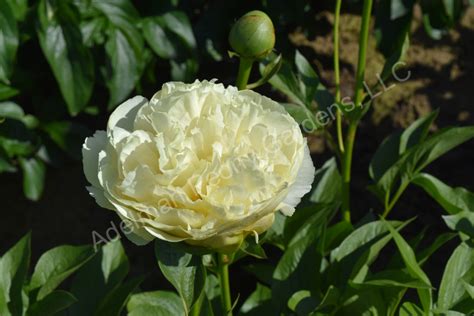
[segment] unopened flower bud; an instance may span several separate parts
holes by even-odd
[[[256,10],[249,12],[241,17],[234,25],[231,30],[229,36],[229,43],[233,50],[242,58],[259,59],[264,57],[271,52],[275,44],[275,33],[273,24],[271,20],[264,12]]]

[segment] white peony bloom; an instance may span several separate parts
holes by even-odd
[[[275,101],[249,90],[238,91],[235,87],[225,87],[212,81],[195,81],[192,85],[176,82],[167,83],[150,100],[137,96],[121,104],[110,116],[106,131],[97,131],[93,136],[86,139],[83,148],[84,173],[91,185],[87,188],[99,205],[117,212],[121,218],[133,224],[134,230],[128,237],[136,243],[142,244],[155,238],[173,242],[185,241],[190,244],[216,249],[237,247],[246,235],[263,233],[272,225],[275,212],[279,210],[286,215],[292,215],[295,207],[310,189],[314,176],[314,168],[306,141],[294,119]]]

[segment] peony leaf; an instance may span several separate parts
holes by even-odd
[[[246,299],[241,308],[239,315],[276,315],[275,311],[271,303],[272,294],[270,288],[259,283],[257,283],[256,288],[252,294]]]
[[[109,70],[106,75],[108,79],[106,83],[110,94],[108,109],[112,109],[125,99],[133,89],[139,77],[139,63],[138,58],[131,44],[122,30],[118,28],[114,28],[110,31],[110,35],[105,45],[106,52],[109,60],[110,61]]]
[[[7,85],[5,85],[0,82],[0,100],[5,100],[10,98],[18,94],[19,92],[18,90],[14,88]]]
[[[143,281],[145,277],[137,277],[115,288],[103,299],[93,315],[96,316],[108,315],[113,316],[120,316],[122,311],[131,295],[138,287]]]
[[[22,290],[30,262],[31,250],[31,236],[29,232],[0,258],[0,315],[8,316],[9,315],[22,315],[24,308],[25,302],[22,296]]]
[[[289,243],[286,250],[278,263],[273,275],[274,279],[282,281],[288,278],[295,270],[298,266],[303,255],[308,247],[315,242],[316,238],[322,234],[321,227],[323,226],[327,219],[334,210],[335,209],[331,206],[322,205],[314,208],[314,213],[299,229],[292,238]]]
[[[162,291],[156,291],[152,292],[144,292],[132,295],[127,304],[128,316],[153,315],[161,316],[174,315],[185,315],[182,303],[178,295],[172,292]]]
[[[422,309],[413,303],[409,302],[404,302],[400,308],[399,316],[421,316],[425,315],[425,314]]]
[[[334,157],[329,160],[325,162],[323,166],[320,169],[316,170],[315,177],[313,184],[313,190],[311,195],[310,200],[315,203],[334,203],[341,200],[342,179],[337,166],[337,162]]]
[[[82,267],[75,276],[72,282],[71,293],[82,303],[74,305],[70,308],[69,313],[72,316],[92,315],[100,303],[111,290],[120,285],[126,276],[129,270],[129,263],[119,238],[104,245],[93,258]],[[92,292],[89,285],[94,284],[94,289]]]
[[[19,160],[21,168],[23,171],[23,190],[26,197],[31,200],[36,201],[41,197],[44,188],[45,174],[46,168],[43,162],[37,158],[20,158]]]
[[[394,165],[407,150],[420,143],[426,138],[430,127],[438,115],[439,111],[437,110],[417,120],[402,132],[395,133],[386,138],[377,150],[372,159],[369,168],[369,173],[372,179],[378,181],[390,167]]]
[[[19,42],[17,24],[15,18],[15,12],[7,0],[0,0],[0,81],[8,84],[10,83],[9,79],[13,71],[13,67]]]
[[[50,293],[61,283],[68,277],[75,272],[89,260],[94,256],[94,251],[92,246],[75,246],[65,245],[63,246],[59,246],[44,253],[39,259],[35,267],[29,286],[30,291],[38,289],[37,299],[40,300]]]
[[[310,315],[315,310],[319,303],[316,299],[312,297],[310,292],[306,290],[301,290],[294,293],[292,297],[288,301],[288,307],[298,315],[302,316],[305,315]]]
[[[461,281],[465,275],[469,275],[469,272],[474,269],[474,248],[463,242],[453,252],[446,265],[439,289],[438,296],[438,308],[442,310],[449,310],[466,298],[470,296],[467,290]],[[470,275],[471,280],[464,280],[472,283],[474,280],[472,272]]]
[[[425,311],[429,311],[432,306],[432,302],[431,283],[428,277],[425,273],[421,268],[417,261],[416,256],[413,250],[409,245],[397,231],[390,223],[384,221],[392,236],[401,254],[406,266],[408,272],[412,277],[417,279],[424,283],[429,289],[418,289],[418,294],[422,305]]]
[[[474,213],[474,193],[471,192],[462,187],[456,188],[452,188],[433,176],[422,172],[413,179],[413,183],[421,187],[434,199],[443,207],[446,212],[452,215],[463,212],[464,211]]]
[[[85,108],[92,94],[95,76],[94,73],[94,64],[90,50],[83,44],[81,32],[77,24],[78,14],[73,6],[67,1],[42,0],[38,7],[38,11],[39,21],[37,29],[40,44],[43,52],[50,66],[59,85],[60,89],[71,115],[76,115]]]
[[[78,301],[71,293],[61,290],[57,290],[52,292],[46,296],[29,307],[28,311],[28,315],[41,316],[47,316],[54,315],[66,309]]]
[[[206,276],[206,272],[200,257],[192,254],[186,253],[177,248],[172,246],[169,242],[162,241],[157,239],[155,243],[155,255],[158,261],[159,266],[164,276],[176,289],[181,298],[186,314],[190,311],[194,303],[199,297],[204,289]]]

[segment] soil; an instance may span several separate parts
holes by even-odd
[[[460,25],[440,41],[435,41],[427,37],[419,22],[414,23],[411,44],[405,60],[412,75],[408,81],[400,83],[377,99],[360,128],[354,156],[353,207],[355,219],[363,217],[367,212],[379,213],[380,205],[365,189],[369,183],[368,166],[371,157],[382,140],[395,129],[406,127],[417,118],[437,108],[441,110],[435,129],[450,125],[463,125],[474,124],[474,114],[472,104],[474,97],[474,7],[466,12]],[[112,222],[118,223],[116,215],[98,207],[85,190],[86,183],[80,164],[72,163],[59,169],[49,169],[43,198],[35,204],[23,198],[21,179],[18,175],[4,174],[0,175],[2,203],[0,221],[0,253],[4,252],[28,231],[33,231],[33,261],[46,250],[61,244],[82,244],[91,243],[93,230],[105,235]],[[452,186],[463,186],[474,191],[474,142],[469,142],[437,161],[428,171]],[[442,209],[420,190],[412,188],[403,197],[392,213],[394,217],[404,219],[418,216],[417,221],[430,226],[427,236],[427,242],[442,232],[447,231],[441,219]],[[305,37],[302,32],[296,30],[289,35],[290,39],[316,67],[326,85],[333,89],[332,54],[332,35],[330,31],[317,33],[313,38]],[[341,16],[341,65],[342,95],[351,95],[357,55],[358,30],[361,21],[357,15],[346,13]],[[149,273],[144,289],[167,288],[156,267],[152,246],[136,247],[124,239],[126,250],[131,262],[132,275]],[[383,58],[372,50],[376,43],[371,39],[366,77],[368,82],[374,81],[383,64]],[[312,136],[311,143],[315,165],[320,166],[331,155],[320,138]],[[452,249],[447,247],[432,259],[432,264],[428,265],[430,275],[439,275]],[[329,30],[334,16],[329,12],[325,11],[315,16],[315,22],[325,30]],[[242,272],[233,275],[233,283],[250,284],[251,277]],[[406,230],[408,236],[416,234],[419,225],[411,225]],[[214,67],[214,73],[221,70],[220,64]]]

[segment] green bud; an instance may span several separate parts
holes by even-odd
[[[232,48],[240,57],[254,59],[259,59],[264,57],[271,52],[275,44],[275,32],[273,24],[271,20],[264,12],[256,10],[249,12],[241,17],[234,25],[231,30],[229,36],[229,43]]]

